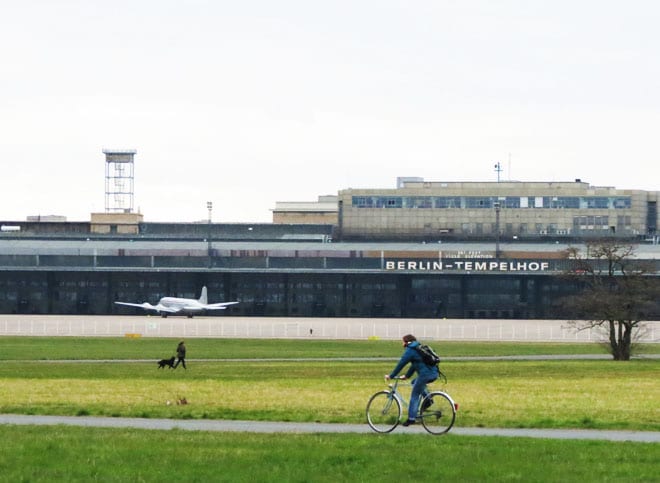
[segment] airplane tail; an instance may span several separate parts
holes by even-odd
[[[199,301],[200,304],[206,305],[208,304],[207,287],[205,286],[202,287],[201,295],[198,301]]]

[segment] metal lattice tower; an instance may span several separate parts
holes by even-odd
[[[106,157],[105,182],[105,213],[132,213],[134,208],[134,156],[137,150],[108,150],[104,149],[103,152]]]

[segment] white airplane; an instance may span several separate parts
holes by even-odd
[[[176,314],[180,313],[185,314],[191,319],[195,313],[199,313],[208,310],[225,310],[227,306],[238,304],[238,301],[208,304],[207,295],[207,287],[203,286],[200,299],[193,299],[173,297],[162,297],[157,304],[153,305],[147,302],[141,303],[115,302],[115,304],[142,308],[142,309],[155,311],[163,317],[167,317],[168,314]]]

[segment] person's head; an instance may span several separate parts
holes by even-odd
[[[411,342],[413,342],[417,340],[415,336],[411,334],[407,334],[403,336],[402,341],[404,346],[408,346]]]

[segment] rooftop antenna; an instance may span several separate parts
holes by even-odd
[[[500,174],[503,170],[502,171],[501,163],[498,161],[494,166],[495,170],[497,173],[497,181],[499,184],[500,180]]]

